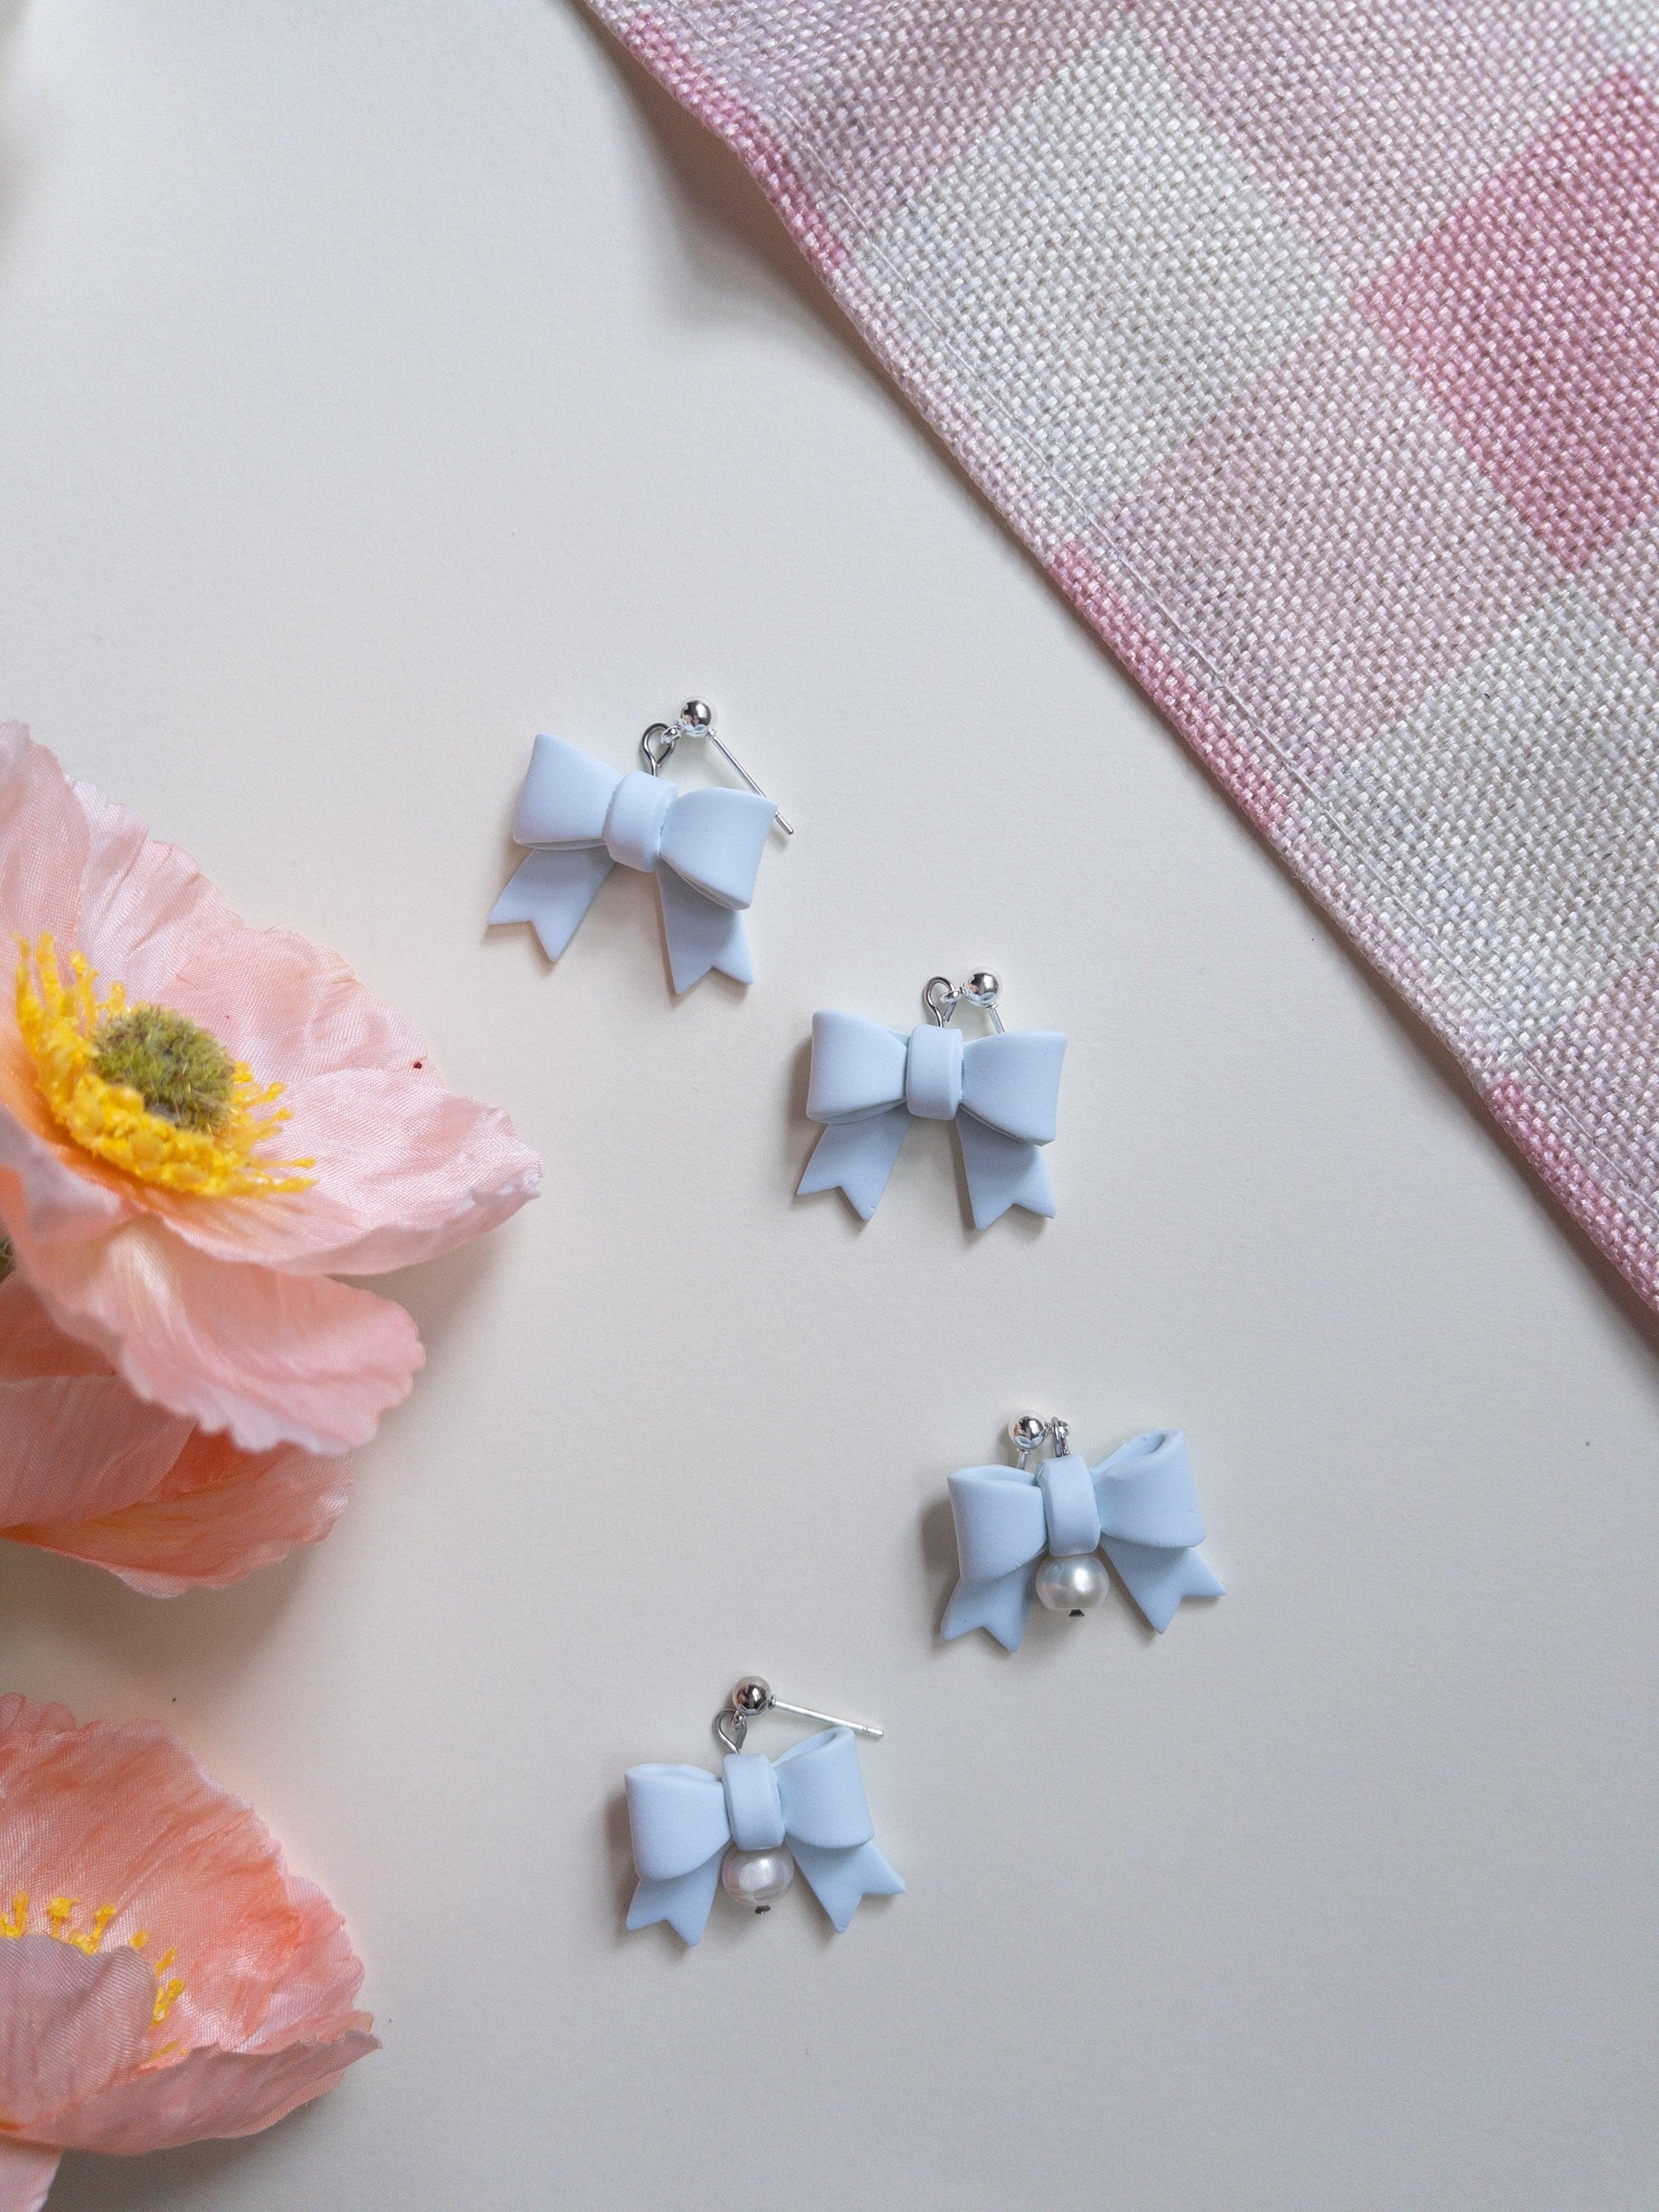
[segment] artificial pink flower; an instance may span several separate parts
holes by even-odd
[[[61,1333],[23,1277],[15,1273],[0,1283],[0,1536],[102,1565],[147,1595],[171,1595],[194,1586],[222,1587],[325,1535],[345,1504],[349,1463],[285,1446],[258,1454],[242,1451],[224,1435],[208,1435],[183,1416],[139,1401],[98,1352]]]
[[[290,1875],[273,1839],[248,1808],[215,1786],[173,1733],[155,1723],[76,1724],[65,1709],[0,1697],[0,2212],[40,2212],[64,2149],[134,2154],[259,2130],[333,2086],[349,2064],[379,2046],[355,2002],[362,1976],[339,1917],[319,1890]]]
[[[289,1444],[326,1456],[368,1441],[382,1412],[404,1399],[423,1356],[412,1321],[401,1307],[331,1278],[398,1269],[491,1229],[535,1193],[540,1165],[501,1113],[447,1093],[415,1032],[364,991],[339,961],[287,932],[253,930],[238,920],[191,861],[90,786],[71,782],[19,725],[0,726],[0,924],[22,947],[15,1008],[0,1000],[0,1228],[21,1272],[63,1332],[98,1351],[137,1395],[257,1454]]]

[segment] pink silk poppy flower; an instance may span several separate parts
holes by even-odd
[[[244,1453],[225,1436],[205,1434],[187,1418],[137,1401],[99,1352],[60,1332],[25,1279],[15,1273],[0,1283],[0,1536],[103,1565],[145,1594],[170,1596],[194,1586],[222,1587],[325,1535],[346,1502],[349,1462],[283,1446],[264,1453]]]
[[[256,1454],[290,1444],[325,1457],[368,1441],[383,1412],[405,1397],[423,1356],[413,1322],[401,1307],[331,1278],[405,1267],[493,1228],[536,1192],[541,1170],[502,1113],[447,1093],[413,1030],[368,994],[337,959],[289,933],[246,927],[190,860],[89,785],[71,782],[19,725],[0,725],[0,922],[21,948],[14,1005],[0,1000],[0,1228],[22,1273],[61,1331],[98,1351],[136,1395]]]
[[[158,1723],[76,1724],[66,1710],[0,1696],[0,2212],[39,2212],[64,2149],[134,2154],[259,2130],[333,2086],[349,2063],[379,2047],[355,2002],[362,1974],[338,1916],[320,1891],[288,1872],[276,1844],[250,1810],[209,1781],[179,1740]]]

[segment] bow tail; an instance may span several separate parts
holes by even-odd
[[[670,1878],[639,1879],[625,1924],[630,1931],[666,1920],[688,1946],[696,1946],[703,1933],[718,1885],[725,1845],[705,1863],[684,1875]]]
[[[488,918],[489,925],[529,921],[547,957],[555,961],[563,953],[613,864],[603,845],[559,848],[542,846],[531,850],[502,890]]]
[[[744,985],[755,980],[743,914],[720,905],[693,888],[670,868],[661,865],[655,871],[673,987],[677,994],[684,993],[714,968]]]
[[[826,1125],[798,1186],[798,1196],[840,1188],[863,1220],[872,1217],[885,1189],[912,1118],[902,1104],[866,1119]]]
[[[1107,1536],[1102,1546],[1139,1609],[1158,1633],[1166,1629],[1183,1597],[1216,1597],[1225,1594],[1222,1584],[1195,1548],[1170,1549]]]
[[[942,1640],[951,1640],[981,1626],[986,1629],[1011,1652],[1019,1649],[1034,1595],[1035,1565],[1033,1561],[998,1577],[979,1581],[960,1580],[950,1601],[940,1632]]]
[[[957,1126],[975,1229],[985,1230],[1014,1205],[1045,1218],[1053,1218],[1056,1209],[1047,1164],[1038,1146],[994,1129],[966,1111],[958,1114]]]
[[[872,1840],[849,1848],[826,1848],[803,1844],[792,1836],[787,1838],[789,1850],[837,1932],[845,1932],[861,1899],[867,1895],[884,1896],[904,1893],[906,1886]]]

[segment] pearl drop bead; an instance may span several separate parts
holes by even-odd
[[[721,1882],[727,1893],[738,1902],[750,1905],[757,1912],[763,1911],[788,1892],[794,1880],[794,1863],[787,1850],[781,1848],[744,1851],[734,1845],[727,1850],[721,1866]]]
[[[1049,1610],[1075,1615],[1097,1606],[1107,1592],[1107,1577],[1099,1559],[1091,1553],[1045,1559],[1036,1574],[1036,1595],[1042,1604]]]

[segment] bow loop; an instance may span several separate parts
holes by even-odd
[[[720,1779],[702,1768],[680,1765],[644,1765],[628,1771],[625,1782],[635,1867],[643,1880],[669,1881],[693,1872],[725,1848],[731,1837],[726,1798]]]
[[[1189,1548],[1203,1542],[1206,1534],[1184,1437],[1180,1431],[1152,1431],[1134,1437],[1093,1471],[1103,1533],[1109,1537],[1170,1549]]]
[[[775,803],[752,793],[714,789],[684,792],[671,785],[664,787],[675,793],[661,836],[660,857],[691,889],[726,911],[745,909],[751,904],[758,868],[776,812]]]
[[[1067,1039],[1062,1033],[1045,1031],[1009,1031],[969,1042],[963,1054],[962,1109],[994,1130],[1027,1144],[1043,1145],[1053,1141],[1056,1132],[1058,1091]]]
[[[1031,1474],[1012,1468],[988,1466],[959,1470],[950,1476],[949,1487],[963,1581],[988,1582],[1039,1559],[1046,1546],[1044,1502]]]
[[[867,1119],[902,1103],[906,1091],[907,1042],[900,1033],[851,1014],[825,1010],[814,1015],[806,1113],[811,1120],[830,1126]]]
[[[601,843],[614,794],[624,779],[605,764],[562,738],[538,734],[512,823],[513,841],[520,846],[563,848]]]
[[[826,1850],[847,1850],[869,1842],[874,1835],[852,1734],[846,1728],[834,1728],[814,1735],[781,1756],[773,1765],[788,1841]]]

